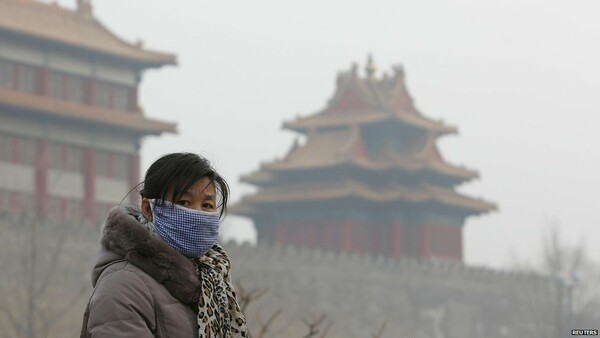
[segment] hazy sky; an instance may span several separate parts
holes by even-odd
[[[146,73],[141,90],[141,102],[148,116],[179,122],[179,135],[146,139],[142,152],[144,169],[161,154],[174,151],[192,151],[208,156],[231,183],[234,202],[253,189],[238,182],[239,175],[258,168],[259,163],[283,156],[295,138],[292,132],[280,130],[282,122],[320,110],[333,93],[336,72],[348,69],[353,61],[363,65],[367,54],[372,52],[379,70],[387,70],[399,62],[405,66],[408,86],[420,110],[427,116],[458,127],[459,135],[442,137],[438,143],[446,161],[478,170],[482,178],[461,187],[460,191],[498,203],[499,212],[468,219],[465,228],[465,255],[467,263],[504,266],[513,254],[530,261],[540,252],[540,233],[546,219],[557,219],[568,242],[584,241],[595,258],[600,259],[596,244],[600,242],[600,178],[599,124],[600,54],[600,3],[596,0],[559,1],[537,0],[392,1],[388,0],[354,1],[305,1],[95,0],[95,16],[127,41],[143,40],[147,48],[177,53],[180,65]],[[248,223],[231,217],[228,235],[251,236]],[[60,4],[72,8],[75,0],[62,0]]]

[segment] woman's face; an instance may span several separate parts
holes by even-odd
[[[168,199],[168,201],[186,208],[202,211],[212,212],[217,210],[216,191],[214,186],[208,177],[204,177],[195,182],[181,197],[174,201]],[[152,214],[149,201],[146,197],[142,199],[141,208],[142,212],[145,218],[152,221]],[[172,190],[170,189],[166,195],[170,197],[172,194]]]

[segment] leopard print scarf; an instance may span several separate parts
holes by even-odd
[[[226,338],[249,337],[246,325],[246,319],[240,308],[236,298],[236,294],[231,283],[230,270],[230,262],[228,257],[224,250],[216,243],[205,255],[199,258],[190,259],[195,266],[201,283],[202,290],[198,305],[199,313],[198,311],[199,338]]]

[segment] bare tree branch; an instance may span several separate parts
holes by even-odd
[[[307,320],[306,318],[302,317],[301,320],[308,326],[309,332],[302,338],[309,338],[317,335],[320,331],[319,332],[319,327],[325,318],[327,316],[323,315],[322,314],[319,318],[311,320]]]
[[[249,292],[245,290],[239,281],[235,282],[240,305],[240,308],[244,314],[249,305],[253,302],[260,298],[270,290],[268,288],[256,289]]]
[[[321,334],[320,336],[319,334],[319,338],[324,338],[327,334],[332,326],[333,326],[334,322],[332,321],[330,322],[329,322]]]
[[[258,338],[264,338],[266,333],[267,333],[276,317],[277,317],[281,314],[282,310],[283,309],[279,308],[273,313],[265,323],[263,323],[260,317],[260,313],[257,317],[260,327],[259,334],[255,337]]]
[[[23,337],[24,328],[21,323],[17,320],[11,311],[7,308],[6,307],[4,302],[0,299],[0,313],[3,313],[4,315],[8,320],[12,326],[16,335],[20,337]]]
[[[53,249],[50,261],[46,267],[46,272],[43,278],[41,278],[41,282],[39,287],[36,293],[36,297],[38,297],[45,292],[49,285],[52,277],[57,271],[56,267],[58,263],[59,257],[62,252],[64,248],[64,245],[71,231],[70,227],[65,225],[61,230],[62,230],[55,246]],[[75,227],[75,232],[80,227]]]
[[[53,326],[60,321],[60,319],[64,317],[76,302],[87,292],[87,288],[82,287],[69,301],[60,310],[56,311],[56,315],[55,315],[48,320],[48,325],[47,325],[49,329]]]
[[[65,336],[65,332],[57,332],[56,327],[76,306],[88,288],[83,286],[83,280],[73,279],[72,273],[78,275],[83,266],[72,265],[71,259],[64,261],[66,251],[70,257],[86,257],[94,253],[88,253],[87,240],[91,244],[96,242],[96,234],[89,233],[73,242],[69,240],[74,234],[81,233],[83,227],[75,227],[73,222],[66,221],[56,222],[38,219],[31,215],[27,216],[4,215],[0,217],[0,226],[9,231],[10,236],[6,237],[8,246],[0,242],[0,253],[9,266],[2,272],[8,274],[10,283],[3,287],[3,296],[0,300],[0,316],[5,324],[3,330],[11,332],[0,332],[0,336],[27,338],[43,338],[51,336]],[[69,321],[79,320],[74,316],[69,316]],[[61,282],[57,281],[57,276],[61,276]],[[78,290],[74,295],[71,290]]]

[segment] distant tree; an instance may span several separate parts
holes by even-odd
[[[27,214],[17,215],[5,213],[0,216],[0,230],[3,235],[0,238],[0,294],[0,336],[8,338],[41,338],[74,336],[79,329],[85,302],[85,296],[91,288],[88,275],[91,259],[95,252],[98,230],[89,224],[62,220],[41,219]]]
[[[517,258],[513,259],[513,268],[525,272],[534,272],[547,276],[553,284],[554,294],[554,306],[552,310],[554,319],[553,337],[564,337],[569,329],[581,327],[589,316],[591,309],[597,309],[600,302],[600,288],[597,283],[599,275],[598,265],[591,261],[587,253],[586,244],[582,241],[574,245],[567,244],[560,230],[560,222],[556,219],[547,219],[544,223],[544,231],[541,236],[542,252],[536,263],[524,262]],[[546,310],[533,307],[527,316],[535,323],[534,317]]]
[[[279,308],[270,315],[265,322],[258,312],[256,318],[247,318],[250,325],[250,338],[256,338],[279,337],[272,332],[276,320],[283,311],[283,308]],[[319,316],[311,315],[307,317],[301,317],[300,319],[305,325],[307,330],[306,334],[299,338],[325,338],[334,323],[333,321],[326,321],[326,315],[323,314]],[[249,306],[268,292],[267,288],[259,288],[248,292],[238,280],[236,286],[238,297],[242,311],[246,313]],[[386,322],[383,321],[377,332],[372,335],[372,338],[382,338],[385,330]]]

